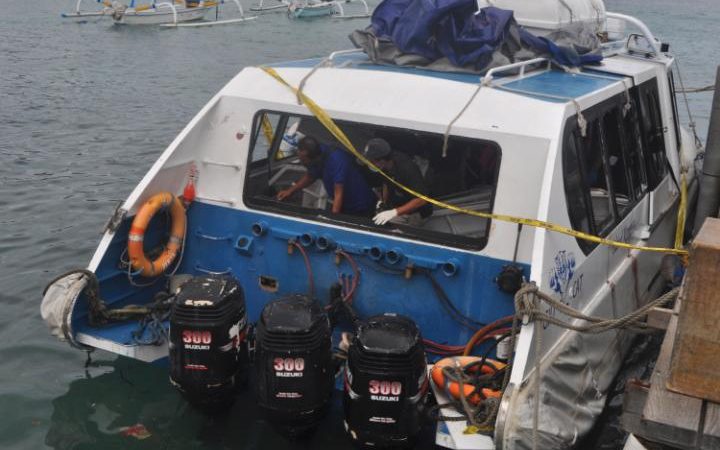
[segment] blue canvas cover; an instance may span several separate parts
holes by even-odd
[[[562,36],[564,43],[560,45],[549,38],[536,36],[517,24],[511,11],[493,7],[486,7],[477,12],[475,0],[385,0],[373,11],[371,26],[364,30],[357,30],[349,37],[355,45],[365,50],[374,62],[428,67],[444,70],[483,72],[492,67],[542,56],[549,57],[560,64],[568,66],[577,66],[598,62],[602,59],[597,38],[585,36],[575,40],[565,32]]]

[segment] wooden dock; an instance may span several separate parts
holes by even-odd
[[[694,243],[691,252],[690,265],[677,301],[672,311],[665,310],[668,318],[666,334],[652,375],[649,383],[635,380],[627,383],[621,423],[625,430],[647,441],[683,449],[720,449],[720,404],[707,399],[717,399],[720,391],[717,375],[720,371],[720,339],[716,339],[720,331],[720,323],[711,319],[720,315],[720,290],[715,291],[709,300],[705,293],[720,286],[716,264],[708,264],[707,256],[712,254],[720,261],[720,220],[714,219],[712,223],[706,222]],[[678,374],[685,376],[690,370],[698,381],[692,396],[677,392],[677,388],[670,382],[673,375],[678,379]],[[686,393],[693,391],[692,386],[683,386],[681,390]],[[656,316],[652,321],[662,323]]]

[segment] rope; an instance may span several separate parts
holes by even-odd
[[[696,88],[683,88],[679,90],[676,90],[676,92],[679,92],[684,94],[689,93],[698,93],[714,91],[715,89],[715,85],[709,85],[704,87]]]
[[[469,99],[464,106],[458,113],[450,122],[446,128],[443,138],[442,156],[444,159],[447,155],[447,152],[449,136],[451,129],[454,124],[465,112],[469,107],[476,97],[480,91],[482,87],[489,85],[490,81],[486,82],[484,77],[481,82],[477,87],[475,91]]]
[[[286,81],[272,68],[262,66],[261,69],[300,97],[307,108],[332,135],[354,156],[363,163],[378,173],[394,185],[417,198],[422,199],[435,206],[468,215],[482,218],[525,225],[540,228],[596,243],[624,249],[683,255],[689,254],[686,250],[660,247],[646,247],[612,240],[589,234],[556,224],[544,221],[500,214],[495,214],[472,210],[444,202],[417,192],[402,184],[374,165],[361,154],[343,132],[334,122],[330,116],[309,97],[292,86]]]
[[[534,332],[535,362],[535,377],[532,423],[532,449],[537,450],[539,442],[539,428],[542,336],[543,326],[537,326],[539,321],[552,324],[575,331],[595,334],[615,329],[626,329],[636,332],[648,332],[648,328],[642,320],[651,309],[665,304],[676,298],[681,288],[677,287],[640,308],[622,317],[614,319],[600,318],[584,314],[540,291],[534,282],[524,284],[515,295],[515,302],[516,318],[521,319],[524,324],[535,322]],[[590,322],[586,325],[575,325],[561,320],[547,314],[539,305],[539,301],[545,302],[551,307],[573,318]],[[514,348],[518,320],[513,322],[511,336],[511,348]],[[508,377],[506,376],[502,389],[504,393]],[[515,353],[511,352],[510,364]]]
[[[677,287],[638,309],[622,317],[613,319],[603,318],[586,315],[557,300],[551,296],[540,291],[534,281],[526,284],[515,294],[515,306],[517,318],[522,318],[523,324],[533,321],[536,322],[540,321],[559,326],[570,330],[595,334],[615,329],[628,329],[634,332],[641,332],[654,331],[641,320],[651,309],[664,305],[677,297],[680,288]],[[577,325],[564,321],[546,313],[544,309],[539,305],[540,301],[545,303],[556,310],[572,318],[582,320],[590,323],[583,325]]]
[[[679,59],[675,57],[676,64],[675,65],[678,75],[678,77],[681,87],[680,91],[683,95],[684,100],[688,115],[689,121],[688,125],[692,130],[695,142],[697,148],[702,148],[702,143],[697,133],[696,127],[689,104],[687,96],[687,91],[685,88],[680,68],[680,64]],[[678,134],[681,130],[677,130]]]
[[[160,323],[167,318],[174,296],[167,293],[157,293],[154,302],[146,306],[132,305],[127,305],[121,308],[109,309],[106,303],[99,295],[99,282],[95,273],[86,269],[75,269],[58,276],[51,280],[43,291],[43,296],[52,284],[65,277],[76,273],[83,274],[88,280],[87,285],[83,291],[88,302],[88,322],[91,327],[99,327],[110,323],[139,318],[142,326],[145,321],[144,327],[150,326],[152,321],[147,316],[158,316],[150,318]],[[69,342],[73,343],[66,326],[67,320],[63,320],[63,333]],[[70,310],[64,313],[69,314]]]
[[[297,94],[297,101],[298,105],[302,105],[303,101],[302,97],[303,95],[303,90],[309,78],[320,68],[325,66],[329,63],[331,58],[327,57],[323,59],[308,72],[301,80],[298,87]]]

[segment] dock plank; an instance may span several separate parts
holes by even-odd
[[[706,411],[703,432],[702,443],[700,448],[704,450],[716,450],[720,448],[720,404],[710,402],[706,402]]]
[[[720,352],[720,329],[717,325],[720,321],[720,304],[718,300],[720,289],[720,279],[717,275],[717,269],[720,265],[720,220],[708,218],[694,239],[690,251],[690,260],[684,280],[683,290],[684,294],[670,367],[670,375],[666,381],[667,388],[678,393],[720,403],[720,364],[714,364]]]
[[[647,401],[643,410],[642,418],[646,425],[649,439],[666,443],[682,448],[691,448],[698,439],[703,401],[697,398],[687,396],[667,390],[666,385],[669,374],[671,357],[678,324],[678,314],[673,314],[669,322],[665,338],[662,345],[651,380],[651,387],[649,391]],[[681,300],[680,297],[676,303],[675,312],[679,311]]]

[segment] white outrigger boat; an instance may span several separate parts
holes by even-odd
[[[86,21],[91,18],[98,18],[106,16],[111,16],[115,9],[120,6],[119,2],[114,4],[107,0],[97,0],[97,3],[102,4],[102,9],[96,10],[85,10],[81,9],[82,4],[82,0],[78,0],[74,11],[70,13],[61,13],[61,18],[70,19],[77,21]]]
[[[269,12],[286,11],[289,17],[295,19],[299,19],[321,17],[329,17],[341,19],[350,19],[367,18],[371,16],[370,8],[365,0],[336,0],[332,1],[312,0],[296,0],[290,1],[280,0],[280,3],[267,6],[263,0],[249,9],[255,12]],[[352,3],[358,1],[363,4],[363,9],[360,13],[350,14],[346,13],[344,4]]]
[[[521,0],[492,1],[515,12],[519,22],[545,33],[579,21],[604,34],[609,23],[637,28],[638,33],[602,44],[603,61],[590,67],[563,68],[542,57],[495,67],[480,75],[376,64],[359,50],[337,52],[326,58],[274,64],[271,68],[246,67],[215,96],[176,137],[114,215],[85,273],[69,276],[50,286],[44,301],[44,315],[54,326],[54,332],[77,346],[101,349],[152,363],[170,357],[173,382],[189,393],[177,374],[184,369],[200,375],[213,371],[192,352],[210,351],[217,335],[151,315],[163,332],[148,346],[134,321],[114,321],[98,326],[96,300],[102,295],[104,308],[156,304],[159,293],[177,294],[182,307],[209,307],[217,301],[167,285],[182,273],[195,278],[232,277],[242,288],[247,321],[259,324],[258,340],[267,339],[275,301],[308,291],[325,303],[326,292],[339,284],[343,301],[359,320],[389,312],[409,317],[419,327],[429,353],[501,356],[491,336],[507,337],[515,312],[513,295],[525,279],[556,300],[588,316],[618,318],[635,310],[659,293],[664,283],[658,275],[663,251],[672,253],[682,192],[690,206],[698,188],[693,162],[699,149],[689,132],[679,126],[673,80],[674,59],[639,19],[607,12],[599,0],[541,1],[527,9]],[[495,365],[488,372],[510,371],[507,384],[486,394],[500,402],[482,429],[466,414],[467,423],[446,418],[464,413],[444,409],[437,426],[437,445],[448,448],[481,449],[568,448],[585,436],[604,407],[606,395],[632,340],[630,332],[616,329],[594,335],[569,330],[554,323],[521,322],[511,366]],[[290,143],[298,132],[367,162],[359,151],[373,138],[381,138],[425,168],[428,191],[421,196],[435,206],[422,225],[378,225],[364,216],[328,211],[332,198],[318,180],[282,202],[275,196],[307,173]],[[348,366],[345,372],[346,426],[353,440],[383,442],[401,417],[383,415],[370,417],[373,439],[362,433],[351,405],[366,398],[378,409],[389,402],[408,407],[428,388],[425,374],[416,383],[370,380],[369,394],[356,386],[362,371]],[[266,361],[256,354],[255,369],[261,380],[271,370],[274,382],[309,378],[304,359],[288,349],[286,356]],[[362,343],[374,321],[361,326],[346,355],[413,341]],[[246,337],[245,319],[228,330],[234,347]],[[276,393],[287,408],[304,396],[295,390]],[[155,210],[170,205],[172,216],[149,221]],[[438,403],[453,394],[434,382]],[[564,313],[549,307],[546,314],[568,320]],[[165,251],[152,261],[152,247]]]
[[[136,5],[135,0],[132,0],[128,7],[124,8],[116,8],[112,15],[114,23],[125,25],[149,25],[174,24],[202,20],[209,11],[217,7],[217,2],[200,0],[199,2],[189,2],[185,0],[176,3],[172,1],[162,2],[155,2],[148,4]]]
[[[334,1],[326,1],[308,0],[306,1],[294,1],[288,4],[288,13],[289,17],[297,19],[330,16],[334,18],[350,19],[367,18],[371,16],[371,12],[367,3],[365,0],[353,0],[362,3],[364,9],[361,13],[353,14],[346,14],[343,4],[351,3],[351,0],[343,1],[336,0]]]
[[[149,4],[136,5],[134,0],[128,6],[116,1],[111,3],[107,1],[103,3],[104,7],[99,11],[84,11],[80,9],[82,0],[78,0],[75,13],[63,13],[61,17],[65,18],[84,21],[88,18],[109,17],[118,25],[159,25],[165,27],[200,27],[238,23],[256,19],[255,16],[245,16],[240,0],[233,0],[238,9],[239,16],[223,19],[218,19],[218,10],[221,2],[207,1],[201,0],[197,2],[180,1],[156,2]],[[211,21],[203,20],[209,10],[216,10],[216,19]]]

